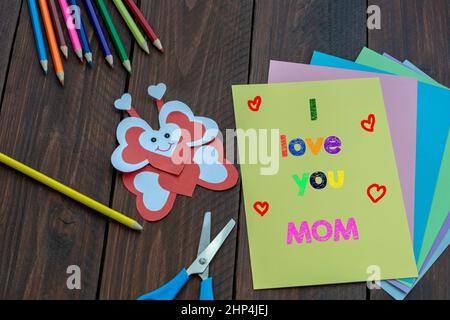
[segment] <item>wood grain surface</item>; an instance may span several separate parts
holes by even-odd
[[[180,100],[187,103],[196,114],[215,119],[222,130],[235,128],[230,85],[267,82],[269,59],[308,63],[314,49],[353,60],[364,46],[411,61],[442,83],[450,86],[449,5],[448,0],[207,0],[142,0],[137,2],[162,40],[167,53],[161,54],[152,48],[148,57],[136,44],[111,1],[106,0],[132,62],[132,76],[126,74],[115,55],[115,67],[111,69],[107,66],[83,7],[82,13],[94,53],[94,68],[79,64],[71,49],[69,61],[65,61],[66,87],[61,88],[53,71],[45,77],[38,62],[26,1],[1,2],[0,7],[0,88],[2,92],[0,110],[0,151],[13,157],[142,222],[135,208],[135,197],[124,188],[121,177],[110,165],[110,155],[116,146],[115,131],[122,115],[113,108],[113,102],[125,92],[133,94],[133,104],[142,117],[154,127],[158,126],[156,109],[147,93],[148,85],[161,82],[167,83],[166,100]],[[210,270],[217,299],[391,299],[382,290],[368,291],[365,284],[353,284],[254,291],[252,285],[244,207],[240,183],[232,190],[216,192],[197,187],[192,198],[179,196],[171,213],[159,223],[144,223],[143,233],[132,232],[0,164],[0,299],[133,299],[167,282],[195,259],[204,211],[212,211],[212,237],[233,217],[239,223],[212,263]],[[450,254],[448,250],[431,269],[408,298],[414,299],[450,299]],[[380,5],[382,13],[382,30],[368,31],[366,27],[366,9],[368,4]],[[82,290],[68,290],[66,269],[69,265],[77,265],[81,268]],[[195,277],[179,295],[179,299],[198,299],[200,281]]]

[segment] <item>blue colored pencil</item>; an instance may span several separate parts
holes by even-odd
[[[46,75],[48,72],[48,61],[44,39],[40,21],[38,9],[37,5],[36,0],[28,0],[28,5],[32,23],[35,41],[36,42],[37,52],[41,65]]]
[[[100,43],[101,48],[104,54],[105,58],[110,65],[113,66],[113,56],[106,37],[100,23],[99,17],[98,17],[93,4],[91,0],[83,0],[87,12],[91,22],[94,28],[95,33]]]
[[[77,30],[83,50],[85,58],[89,65],[93,64],[92,63],[92,50],[91,50],[85,26],[82,18],[81,17],[81,9],[80,11],[79,10],[80,14],[79,20],[80,24],[80,28],[78,29]],[[76,6],[80,8],[78,5],[76,0],[71,0],[69,1],[71,6]]]

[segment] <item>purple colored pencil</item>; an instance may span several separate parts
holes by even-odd
[[[109,46],[107,39],[103,30],[101,26],[100,21],[95,10],[92,0],[83,0],[87,12],[91,22],[94,28],[95,33],[105,57],[106,61],[113,67],[113,59],[112,52]]]

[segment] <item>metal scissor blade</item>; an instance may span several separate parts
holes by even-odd
[[[211,212],[206,212],[204,216],[204,219],[200,238],[199,242],[198,251],[197,255],[200,255],[207,247],[210,243],[211,223]],[[200,278],[204,280],[204,279],[208,278],[209,272],[209,265],[208,265],[205,270],[205,271],[200,274],[199,273]]]
[[[203,273],[208,266],[224,242],[231,232],[234,227],[236,223],[232,218],[228,223],[220,232],[201,254],[197,256],[196,260],[191,264],[187,270],[188,275],[199,274]]]

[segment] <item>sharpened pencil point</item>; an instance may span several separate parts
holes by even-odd
[[[123,63],[123,65],[127,71],[131,74],[132,70],[130,61],[129,60],[125,60]]]
[[[106,60],[111,67],[113,67],[114,63],[113,65],[113,56],[111,55],[109,55],[105,57]]]
[[[63,54],[63,56],[66,58],[64,59],[68,59],[68,47],[64,45],[59,47],[61,48],[60,49]]]
[[[154,46],[163,53],[164,51],[164,49],[160,40],[158,39],[156,39],[153,43]]]
[[[47,75],[48,73],[48,61],[46,60],[41,60],[40,63],[45,74]]]
[[[143,229],[143,228],[138,222],[134,222],[133,226],[132,224],[132,229],[138,231],[142,231]]]
[[[57,72],[56,74],[62,86],[64,86],[64,72]]]
[[[88,64],[91,66],[93,61],[92,57],[92,53],[91,52],[87,52],[86,54],[85,52],[85,57]]]
[[[75,49],[75,52],[77,56],[81,61],[82,63],[83,61],[83,54],[82,49]]]
[[[146,41],[145,41],[141,43],[140,46],[144,51],[145,52],[147,53],[145,54],[150,54],[150,51],[148,45]]]

